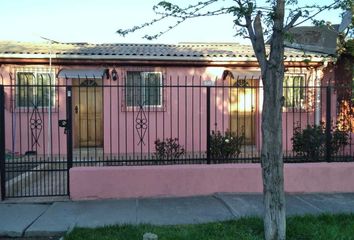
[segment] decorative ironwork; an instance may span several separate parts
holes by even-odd
[[[144,109],[143,104],[140,104],[139,106],[139,110],[135,120],[136,124],[135,126],[139,137],[139,140],[138,145],[142,144],[145,145],[144,138],[148,127],[148,123],[146,115]]]
[[[234,82],[234,86],[239,87],[248,87],[249,85],[248,81],[245,79],[237,79],[235,83]]]
[[[97,87],[98,85],[96,81],[91,79],[88,79],[80,83],[80,86],[87,87]]]
[[[37,106],[33,104],[33,110],[30,118],[30,122],[31,136],[32,150],[37,149],[35,148],[40,147],[39,140],[40,137],[42,132],[42,122],[43,122]]]

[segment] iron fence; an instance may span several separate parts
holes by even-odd
[[[20,84],[5,84],[0,86],[0,125],[1,189],[2,197],[46,196],[67,195],[69,191],[69,169],[74,166],[119,166],[187,164],[250,163],[259,163],[261,145],[262,109],[269,106],[263,106],[263,93],[260,78],[241,78],[205,80],[201,77],[165,77],[155,73],[136,74],[132,73],[117,81],[112,82],[108,85],[100,78],[91,78],[63,79],[54,84],[51,77],[22,74]],[[304,162],[354,161],[354,129],[352,103],[339,98],[343,91],[351,91],[351,87],[321,86],[313,86],[296,77],[290,77],[284,82],[283,96],[283,137],[284,161],[289,163]],[[350,111],[344,111],[346,106]]]

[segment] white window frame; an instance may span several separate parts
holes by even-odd
[[[306,78],[306,74],[305,74],[289,73],[291,74],[286,74],[284,75],[283,88],[283,95],[285,98],[287,97],[285,94],[284,90],[290,89],[293,90],[297,89],[297,88],[301,90],[302,87],[304,92],[304,97],[303,99],[299,98],[300,100],[299,106],[287,106],[286,104],[286,100],[285,101],[284,107],[285,111],[293,111],[293,110],[297,111],[301,111],[305,110],[305,107],[303,101],[306,101],[307,96],[306,91],[308,90],[306,87],[306,83],[307,79]],[[288,87],[286,89],[284,84],[286,79],[289,78],[295,78],[293,77],[298,77],[303,78],[303,82],[304,84],[299,86],[300,87]],[[292,93],[293,95],[294,97],[294,93]]]
[[[159,98],[160,105],[144,105],[141,107],[148,108],[159,108],[163,106],[163,77],[162,72],[152,71],[136,71],[132,70],[134,71],[127,71],[127,76],[128,74],[128,72],[138,72],[140,73],[143,80],[142,83],[141,87],[144,91],[141,92],[143,92],[143,96],[144,102],[146,97],[145,93],[145,87],[144,82],[145,84],[144,78],[145,80],[145,75],[153,73],[153,74],[157,74],[160,76],[159,81],[159,87],[158,85],[160,92],[159,91],[160,100]],[[125,99],[125,103],[126,107],[131,108],[135,108],[140,106],[138,105],[128,105],[127,103],[127,99]],[[125,95],[125,98],[127,98],[127,95]],[[126,86],[129,87],[131,86]]]
[[[16,85],[15,90],[16,88],[15,95],[15,104],[16,108],[20,109],[24,109],[33,108],[33,106],[20,106],[19,103],[20,95],[19,88],[20,84],[19,83],[18,74],[24,73],[25,74],[31,74],[35,76],[35,82],[37,83],[32,85],[35,86],[39,86],[42,84],[38,84],[38,81],[37,76],[40,74],[46,75],[45,74],[51,75],[51,79],[52,91],[53,95],[51,96],[52,100],[48,102],[52,103],[49,107],[48,105],[44,106],[43,105],[39,106],[37,105],[36,107],[41,109],[54,108],[56,104],[55,99],[56,101],[55,83],[56,85],[55,72],[53,69],[52,71],[43,69],[19,69],[21,70],[16,70],[15,74],[16,80]],[[36,94],[37,92],[37,87],[33,87],[35,92]]]

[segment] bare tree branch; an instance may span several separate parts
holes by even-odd
[[[296,24],[292,24],[294,25],[291,27],[295,27],[311,19],[312,19],[319,14],[325,10],[329,10],[333,8],[333,7],[341,1],[337,0],[335,1],[329,5],[324,6],[322,7],[318,7],[319,10],[317,12],[301,21]]]
[[[232,13],[235,17],[234,24],[239,27],[243,28],[252,33],[251,29],[247,23],[245,15],[249,15],[250,22],[253,22],[253,18],[257,10],[262,10],[265,14],[262,18],[264,25],[264,36],[266,36],[272,31],[268,28],[273,23],[272,16],[273,8],[266,6],[258,6],[254,5],[255,1],[251,0],[233,0],[234,4],[214,10],[206,10],[205,8],[221,0],[208,0],[204,1],[200,1],[183,8],[171,3],[167,1],[163,1],[154,6],[153,9],[156,14],[161,16],[148,22],[133,27],[129,29],[120,29],[116,32],[122,36],[126,36],[127,34],[132,33],[144,28],[151,26],[168,18],[174,18],[176,19],[175,23],[169,26],[163,31],[157,34],[149,36],[148,34],[143,37],[150,40],[157,38],[175,28],[182,23],[189,19],[200,17],[215,16]],[[297,26],[311,19],[313,19],[321,12],[325,10],[340,8],[344,3],[340,0],[335,0],[330,4],[325,6],[321,6],[317,4],[299,7],[292,10],[288,17],[290,21],[286,26],[284,30],[286,31],[293,27]],[[309,9],[318,9],[320,10],[310,16],[309,15]],[[301,17],[305,18],[301,22],[296,23]],[[241,35],[239,32],[235,35]],[[299,12],[302,12],[301,16]],[[291,14],[296,12],[296,14]]]
[[[255,43],[254,47],[255,53],[259,62],[261,66],[265,68],[267,60],[266,59],[266,54],[264,38],[262,25],[261,20],[261,13],[260,10],[257,14],[257,15],[254,20],[253,25],[255,36]]]
[[[240,16],[235,16],[237,17],[237,21],[235,24],[239,26],[243,26],[246,27],[249,34],[249,39],[250,37],[251,41],[255,41],[255,36],[254,31],[252,27],[252,18],[251,13],[250,11],[246,11],[246,7],[245,7],[243,2],[240,0],[235,0],[235,1],[238,5],[238,9],[235,9],[235,11],[238,11],[244,13],[245,24],[241,24],[240,20]],[[237,23],[239,24],[236,24]]]
[[[167,27],[166,30],[160,32],[154,35],[145,35],[143,38],[150,40],[155,39],[163,35],[171,30],[175,28],[182,23],[189,19],[200,17],[214,16],[221,15],[228,13],[230,7],[224,7],[213,11],[209,11],[201,13],[199,12],[204,9],[208,6],[220,0],[210,0],[205,2],[200,2],[194,5],[189,5],[188,7],[182,8],[178,6],[165,1],[163,1],[153,7],[155,13],[162,16],[159,18],[154,19],[149,22],[124,30],[122,29],[117,30],[117,33],[124,37],[126,35],[147,27],[154,25],[154,24],[163,20],[167,18],[174,18],[178,19],[174,24]],[[163,13],[156,10],[160,7],[164,9]]]
[[[242,24],[239,20],[234,20],[234,24],[241,27],[247,27],[247,25],[246,24]]]
[[[293,26],[296,22],[302,15],[302,13],[300,10],[291,20],[284,28],[285,33],[286,32],[291,28],[293,27]]]
[[[171,30],[175,28],[179,25],[185,21],[187,20],[185,19],[178,21],[173,25],[169,26],[166,30],[162,31],[161,32],[154,35],[147,35],[143,36],[143,38],[149,40],[156,39],[160,37],[165,34]]]
[[[210,0],[203,2],[201,1],[194,5],[189,5],[188,7],[182,8],[181,8],[177,5],[175,5],[165,1],[163,1],[152,7],[155,13],[161,15],[165,15],[167,11],[168,12],[172,14],[173,12],[177,12],[187,14],[187,11],[193,9],[198,9],[199,7],[199,10],[218,1],[219,0]],[[160,7],[164,8],[164,12],[159,12],[156,10]]]
[[[209,11],[205,13],[196,13],[198,12],[207,6],[208,5],[204,5],[202,6],[193,10],[195,11],[189,12],[178,12],[174,14],[169,15],[169,17],[172,17],[180,19],[173,25],[167,26],[169,27],[165,30],[160,32],[154,35],[145,35],[143,38],[150,40],[159,38],[160,37],[176,27],[187,20],[188,19],[210,16],[214,16],[226,14],[228,10],[228,8],[221,8],[213,11]],[[213,0],[208,2],[208,4],[210,4],[217,1]]]
[[[255,44],[256,38],[253,27],[252,26],[252,20],[250,15],[246,16],[245,17],[246,25],[249,35],[249,36],[251,40],[251,42]]]

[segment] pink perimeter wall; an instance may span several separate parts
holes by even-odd
[[[167,166],[136,166],[114,167],[79,167],[70,169],[70,196],[72,200],[146,197],[207,195],[218,192],[239,193],[258,193],[262,192],[262,187],[261,168],[259,164],[222,164],[218,165],[199,165]],[[303,164],[285,164],[285,192],[292,193],[331,192],[354,192],[354,163],[305,163]]]

